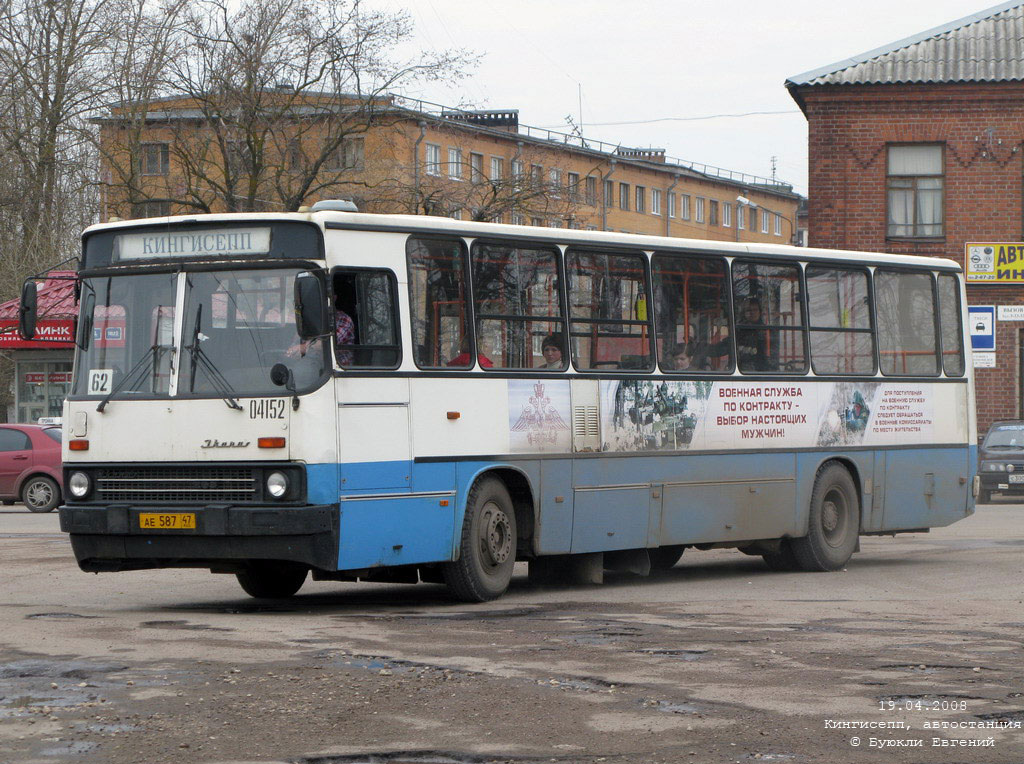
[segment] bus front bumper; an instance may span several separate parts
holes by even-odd
[[[59,509],[61,530],[69,534],[73,551],[82,570],[95,572],[177,567],[186,568],[208,568],[229,573],[242,568],[246,560],[269,560],[297,562],[322,570],[336,570],[338,557],[338,510],[332,505],[274,506],[131,506],[99,507],[67,505]],[[163,528],[143,527],[161,523],[186,527]]]

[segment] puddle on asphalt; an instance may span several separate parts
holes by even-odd
[[[971,700],[984,700],[984,697],[962,694],[903,694],[897,695],[878,696],[878,700],[884,702],[893,702],[899,704],[922,702],[928,703],[935,702],[951,702]],[[934,710],[948,710],[939,708]]]
[[[57,746],[41,750],[39,753],[44,756],[69,756],[85,754],[94,750],[98,747],[98,743],[83,741],[71,741]]]
[[[224,632],[234,632],[233,628],[216,627],[205,624],[193,624],[185,620],[158,620],[141,622],[140,627],[147,628],[177,630],[209,631]]]
[[[641,701],[641,705],[646,708],[653,708],[661,712],[677,714],[698,714],[702,711],[693,704],[663,700],[645,699]]]
[[[548,761],[555,762],[564,760],[559,758],[546,757],[542,759],[529,757],[509,757],[503,756],[466,754],[454,752],[424,751],[411,751],[407,752],[394,752],[370,753],[336,756],[319,756],[296,759],[297,764],[517,764],[525,762]]]
[[[706,649],[681,649],[659,648],[650,648],[631,651],[632,653],[656,656],[672,657],[679,658],[685,661],[694,661],[702,658],[710,652]]]

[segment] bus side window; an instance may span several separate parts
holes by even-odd
[[[883,374],[896,376],[933,375],[938,373],[937,343],[935,318],[936,308],[932,273],[899,271],[880,268],[875,271],[876,319],[881,370]]]
[[[777,372],[806,374],[807,364],[803,326],[800,267],[796,265],[783,265],[738,260],[733,262],[732,281],[735,312],[737,360],[739,370],[744,373]]]
[[[640,254],[616,254],[570,250],[565,258],[568,280],[571,350],[578,369],[611,369],[650,370],[652,366],[650,312],[648,308],[649,291],[644,256]]]
[[[940,315],[940,324],[942,344],[942,364],[944,372],[947,376],[958,377],[965,373],[965,364],[962,331],[959,282],[955,276],[948,274],[943,274],[938,277],[938,284]]]
[[[373,269],[347,270],[335,271],[333,278],[334,324],[334,346],[339,365],[344,368],[396,368],[400,362],[400,344],[396,314],[395,276],[391,271]]]
[[[875,351],[868,290],[868,271],[859,269],[831,268],[811,265],[806,270],[812,368],[817,375],[842,374],[871,375],[875,374]]]
[[[481,366],[487,368],[482,359],[488,357],[496,369],[526,369],[565,370],[568,354],[564,346],[564,312],[559,291],[559,254],[558,249],[513,243],[476,241],[471,252],[477,345],[481,355]]]
[[[468,315],[465,247],[461,240],[410,237],[406,244],[413,354],[416,365],[421,368],[472,368],[473,362],[468,326]]]
[[[727,265],[724,258],[655,253],[652,262],[658,357],[663,371],[688,373],[732,370],[732,343],[729,326]]]

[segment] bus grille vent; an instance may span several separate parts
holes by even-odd
[[[599,437],[599,415],[597,406],[576,406],[573,410],[573,431],[574,437],[578,438]]]
[[[113,502],[142,502],[149,503],[170,502],[193,503],[224,502],[255,502],[259,497],[260,484],[256,468],[243,466],[142,466],[101,468],[96,474],[96,495],[94,500]]]

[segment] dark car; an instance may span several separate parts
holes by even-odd
[[[1024,420],[1009,420],[992,423],[980,447],[979,473],[981,481],[978,503],[989,503],[993,492],[1004,494],[1024,494]]]
[[[59,505],[62,497],[61,442],[61,427],[20,424],[0,424],[0,499],[5,504],[11,504],[20,499],[31,512],[49,512]]]

